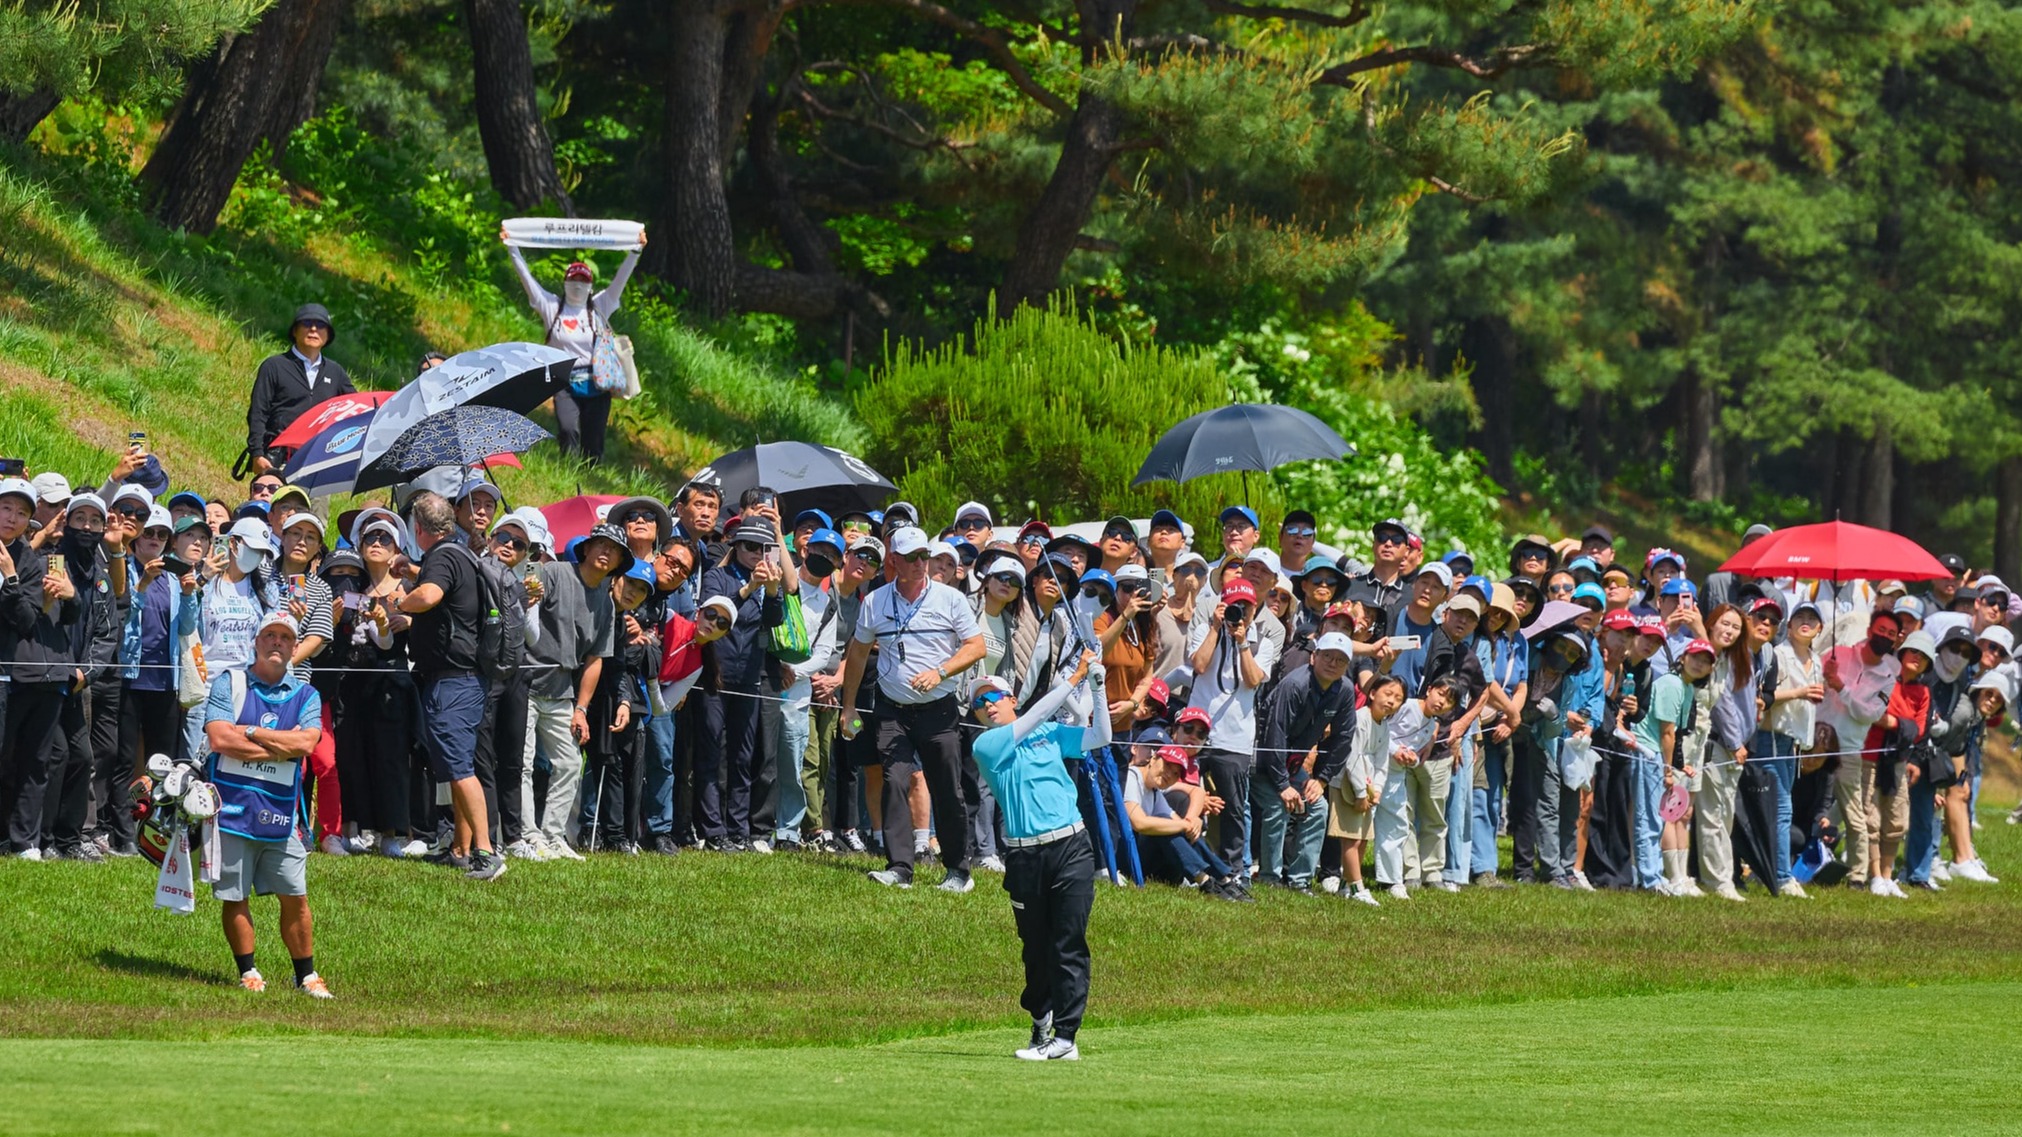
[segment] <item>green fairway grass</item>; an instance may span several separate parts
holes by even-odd
[[[857,1047],[753,1049],[299,1037],[193,1043],[0,1041],[0,1129],[12,1135],[140,1133],[269,1134],[655,1134],[1117,1134],[1227,1131],[1246,1134],[1768,1134],[1773,1133],[2014,1134],[2022,1039],[2013,1023],[2022,983],[1887,989],[1714,992],[1453,1008],[1210,1018],[1088,1031],[1081,1063],[1034,1065],[1009,1058],[1023,1032],[999,1029]]]
[[[339,997],[322,1003],[292,994],[271,899],[254,903],[267,994],[238,992],[208,894],[192,918],[151,911],[152,869],[139,861],[0,865],[0,1134],[162,1132],[233,1133],[1140,1132],[1237,1125],[1245,1132],[1713,1132],[2014,1133],[2022,1061],[2022,887],[1961,885],[1892,902],[1836,888],[1807,903],[1752,894],[1750,904],[1525,888],[1386,901],[1381,909],[1273,892],[1240,907],[1165,888],[1099,890],[1091,930],[1095,974],[1079,1067],[1034,1069],[1008,1057],[1024,1036],[1017,943],[997,876],[962,897],[923,887],[899,894],[864,881],[865,858],[685,854],[515,866],[489,887],[413,861],[311,858],[318,961]],[[2022,872],[2022,830],[1994,822],[1980,834],[1995,873]],[[242,1108],[210,1109],[207,1078],[249,1095]]]

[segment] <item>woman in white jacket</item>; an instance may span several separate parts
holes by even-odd
[[[609,320],[619,307],[623,292],[647,239],[641,231],[638,247],[628,252],[608,287],[594,291],[596,269],[585,261],[572,262],[565,270],[562,296],[558,298],[535,280],[518,245],[508,245],[509,255],[532,309],[544,328],[544,343],[575,356],[569,388],[556,393],[553,399],[562,450],[597,463],[603,454],[611,400],[609,392],[597,393],[592,382],[594,354],[598,338],[612,335]]]

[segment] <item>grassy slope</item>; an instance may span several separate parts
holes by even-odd
[[[714,1050],[549,1043],[462,1043],[450,1048],[424,1041],[276,1039],[199,1044],[0,1041],[0,1127],[13,1134],[200,1132],[227,1137],[271,1134],[283,1114],[292,1134],[494,1133],[695,1134],[746,1132],[844,1137],[863,1133],[1124,1134],[1214,1131],[1315,1134],[1359,1132],[1498,1135],[1583,1129],[1614,1134],[2011,1133],[2022,1042],[2011,1021],[2022,983],[1891,989],[1884,998],[1850,990],[1725,992],[1578,1000],[1444,1010],[1220,1018],[1088,1032],[1082,1063],[1034,1067],[1006,1057],[1023,1033],[1012,1028],[849,1048]],[[1957,1075],[1933,1077],[1937,1055],[1968,1055]]]
[[[367,212],[307,231],[297,247],[228,224],[208,239],[161,231],[118,200],[106,200],[106,183],[63,157],[0,150],[0,391],[0,454],[24,457],[36,468],[100,477],[131,428],[146,428],[176,483],[221,492],[244,438],[245,397],[259,359],[286,346],[280,333],[297,302],[320,299],[335,312],[339,337],[331,352],[362,387],[393,388],[410,377],[419,354],[540,336],[494,246],[477,275],[455,276]],[[670,310],[637,285],[626,306],[651,314],[621,313],[618,324],[636,338],[648,397],[618,408],[615,452],[602,468],[584,469],[545,444],[528,456],[526,472],[502,474],[513,499],[544,502],[578,492],[668,491],[688,473],[723,452],[761,438],[798,437],[860,447],[860,431],[848,414],[804,386],[677,323]]]

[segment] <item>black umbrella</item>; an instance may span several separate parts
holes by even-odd
[[[1337,459],[1353,454],[1355,448],[1315,416],[1295,408],[1272,404],[1233,404],[1191,416],[1168,431],[1154,446],[1131,484],[1140,485],[1153,480],[1185,481],[1203,475],[1239,471],[1266,471],[1298,460]]]
[[[861,460],[837,448],[789,441],[764,443],[723,455],[695,474],[693,481],[716,483],[721,487],[727,513],[735,510],[738,497],[746,490],[761,485],[779,494],[782,517],[790,524],[794,513],[814,507],[834,513],[879,508],[895,491],[895,486]]]
[[[403,433],[431,415],[459,405],[484,405],[524,413],[548,401],[568,384],[575,358],[571,353],[540,344],[507,342],[459,353],[417,376],[381,406],[359,452],[368,467]]]
[[[469,466],[496,454],[524,452],[543,439],[552,438],[549,432],[517,412],[489,406],[470,405],[453,407],[428,416],[399,435],[383,453],[360,469],[354,492],[395,485],[439,466]]]

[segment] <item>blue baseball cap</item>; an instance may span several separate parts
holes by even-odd
[[[1226,526],[1235,518],[1240,518],[1253,528],[1258,527],[1259,523],[1258,515],[1250,507],[1243,505],[1231,505],[1220,512],[1218,520],[1221,525]]]
[[[1451,568],[1455,566],[1457,562],[1465,561],[1469,569],[1474,568],[1474,561],[1471,555],[1464,550],[1453,550],[1443,555],[1441,560]],[[1461,572],[1463,576],[1470,574]]]
[[[1340,578],[1343,584],[1347,583],[1347,575],[1331,557],[1315,556],[1308,559],[1303,570],[1293,576],[1294,581],[1302,582],[1316,573],[1329,572]]]
[[[622,575],[627,578],[640,581],[648,586],[649,592],[658,588],[654,560],[635,558]]]
[[[200,495],[192,491],[180,491],[174,495],[166,502],[166,506],[172,509],[179,505],[187,505],[192,506],[201,512],[207,508],[207,501]]]
[[[1594,559],[1588,556],[1583,555],[1574,558],[1564,566],[1565,570],[1576,574],[1584,571],[1598,577],[1601,571],[1600,567]]]
[[[1092,568],[1080,577],[1080,585],[1084,587],[1092,584],[1104,586],[1114,595],[1116,588],[1116,581],[1112,574],[1102,568]]]
[[[842,536],[835,530],[825,527],[820,527],[810,534],[803,548],[803,552],[817,545],[827,545],[833,547],[839,554],[844,551],[845,545]]]
[[[1154,529],[1164,526],[1169,526],[1184,531],[1185,527],[1180,517],[1170,509],[1160,509],[1153,513],[1149,522],[1149,528]]]
[[[1665,596],[1689,595],[1696,599],[1698,594],[1696,586],[1689,580],[1682,577],[1677,577],[1665,582],[1660,591],[1660,595]]]
[[[1459,586],[1461,590],[1474,589],[1485,601],[1491,598],[1493,594],[1493,582],[1485,576],[1479,575],[1468,575]]]
[[[803,523],[811,519],[817,522],[817,529],[827,530],[833,528],[833,520],[829,514],[819,508],[809,508],[798,513],[789,529],[798,530]]]
[[[1581,583],[1574,591],[1571,599],[1575,602],[1591,599],[1598,607],[1605,609],[1606,605],[1606,598],[1604,592],[1598,585],[1591,583]]]

